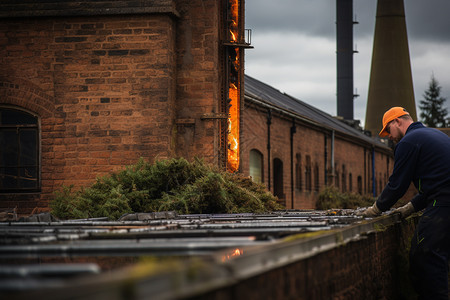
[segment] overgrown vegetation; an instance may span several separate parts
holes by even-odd
[[[320,210],[337,209],[355,209],[359,207],[365,207],[373,205],[375,198],[368,196],[363,196],[358,194],[352,193],[342,193],[336,188],[332,186],[327,186],[320,192],[319,197],[316,203],[316,209]]]
[[[105,217],[112,219],[117,219],[125,213],[140,212],[175,211],[181,214],[210,213],[234,213],[251,212],[255,213],[283,209],[277,202],[277,198],[267,191],[264,185],[255,183],[249,178],[223,171],[198,159],[191,163],[182,158],[176,159],[158,160],[153,165],[141,158],[135,165],[127,167],[123,170],[104,177],[98,178],[92,186],[74,192],[72,187],[64,186],[61,191],[55,192],[55,198],[50,204],[53,214],[62,219]]]

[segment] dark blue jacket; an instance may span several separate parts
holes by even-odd
[[[450,206],[450,139],[447,135],[436,129],[430,128],[426,128],[421,122],[415,122],[409,126],[404,136],[397,145],[394,152],[395,160],[393,172],[389,178],[388,183],[377,200],[377,206],[382,211],[386,211],[398,201],[406,192],[412,181],[419,192],[411,201],[416,211],[421,210],[431,203],[438,206]]]

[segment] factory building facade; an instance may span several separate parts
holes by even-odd
[[[249,76],[245,76],[245,105],[242,113],[244,122],[242,137],[242,172],[261,182],[265,183],[287,208],[302,209],[313,209],[319,193],[324,186],[333,185],[342,192],[357,193],[363,195],[379,195],[386,184],[394,163],[391,149],[381,142],[366,135],[358,128],[353,127],[334,117],[257,80]]]
[[[119,1],[51,1],[35,3],[7,0],[0,3],[0,140],[0,210],[16,208],[19,214],[28,214],[37,210],[47,210],[55,191],[67,186],[83,187],[91,184],[96,178],[134,163],[141,157],[150,160],[169,157],[202,158],[209,162],[234,172],[240,172],[266,184],[287,208],[313,208],[318,192],[323,186],[332,184],[344,191],[375,194],[380,192],[393,165],[391,149],[324,113],[249,77],[244,78],[244,49],[250,47],[244,27],[244,1],[235,0],[209,1],[199,0]]]

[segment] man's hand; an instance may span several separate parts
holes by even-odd
[[[374,202],[373,206],[372,206],[366,209],[366,210],[359,214],[360,216],[367,217],[375,217],[381,215],[381,212],[377,206],[375,201],[375,204]]]
[[[393,213],[400,213],[402,218],[406,218],[407,217],[416,211],[415,210],[415,209],[411,202],[408,202],[407,204],[394,210]]]

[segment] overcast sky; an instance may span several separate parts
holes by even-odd
[[[245,63],[245,73],[279,90],[314,106],[334,116],[336,113],[336,0],[246,0],[246,27],[252,30],[251,44],[255,48],[246,50]],[[428,87],[432,73],[441,87],[441,96],[447,99],[445,105],[450,113],[450,0],[404,0],[408,38],[417,114],[420,114],[419,103]],[[354,44],[359,53],[354,55],[354,87],[359,95],[354,104],[354,118],[364,122],[368,92],[377,0],[353,0],[353,11],[359,24],[354,26]]]

